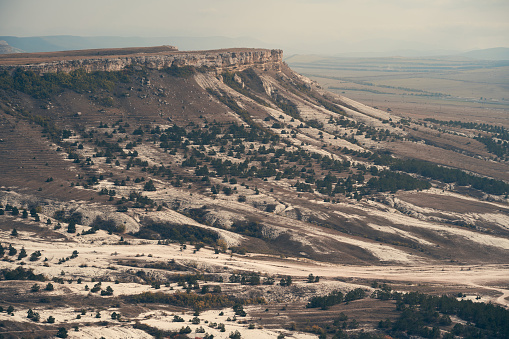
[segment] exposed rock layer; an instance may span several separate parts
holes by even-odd
[[[189,52],[181,52],[170,48],[165,51],[154,53],[137,52],[126,55],[111,54],[95,56],[85,52],[81,53],[55,54],[26,54],[21,57],[0,58],[0,70],[12,71],[19,68],[32,70],[37,73],[68,72],[78,69],[83,69],[88,72],[97,71],[118,71],[130,66],[141,66],[153,69],[159,69],[174,66],[183,66],[206,67],[221,69],[241,69],[255,65],[273,68],[278,68],[282,61],[282,50],[254,49],[235,49]]]

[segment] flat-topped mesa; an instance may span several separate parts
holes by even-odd
[[[139,66],[154,69],[160,69],[173,66],[209,67],[218,71],[227,70],[241,70],[249,67],[258,66],[273,69],[279,69],[282,62],[283,51],[279,50],[241,48],[203,51],[179,51],[173,46],[159,46],[158,47],[113,49],[107,49],[38,53],[24,53],[13,55],[0,55],[0,71],[6,71],[11,72],[19,68],[33,71],[40,74],[46,73],[69,72],[78,69],[83,69],[88,72],[99,71],[118,71],[130,66]]]

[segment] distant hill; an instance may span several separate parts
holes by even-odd
[[[0,40],[0,54],[8,54],[19,53],[23,53],[24,51],[20,49],[10,46],[6,41],[2,40]]]
[[[488,60],[509,60],[509,48],[503,47],[496,47],[498,48],[493,48],[477,50],[467,52],[460,55],[470,58]]]
[[[106,48],[143,47],[166,45],[176,46],[181,50],[205,50],[222,48],[243,47],[270,48],[268,44],[252,38],[247,37],[231,38],[218,36],[214,37],[121,37],[110,36],[89,37],[61,35],[63,36],[18,37],[10,36],[0,36],[0,40],[4,40],[10,45],[28,52],[46,52]]]

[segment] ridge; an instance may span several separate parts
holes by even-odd
[[[200,51],[178,51],[176,47],[170,46],[157,46],[155,47],[108,49],[99,49],[38,53],[22,53],[14,55],[0,55],[0,70],[10,72],[20,68],[26,70],[31,70],[39,74],[59,72],[70,72],[77,69],[83,69],[87,72],[102,71],[118,71],[130,66],[141,66],[153,69],[160,69],[173,66],[183,66],[204,67],[237,70],[256,65],[278,66],[282,62],[283,50],[256,49],[252,48],[240,48]]]

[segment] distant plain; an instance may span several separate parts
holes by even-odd
[[[293,55],[285,60],[293,69],[317,82],[325,89],[348,97],[383,110],[389,109],[398,115],[414,118],[433,118],[443,120],[456,120],[497,124],[509,126],[509,61],[477,60],[457,57],[415,58],[392,57],[388,58],[345,58],[310,55]]]

